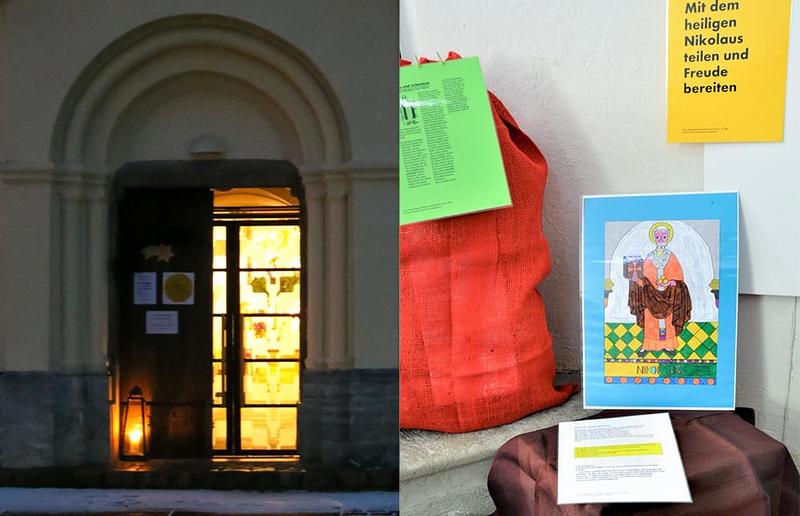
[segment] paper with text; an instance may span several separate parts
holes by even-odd
[[[737,0],[670,0],[668,4],[668,69],[667,92],[668,107],[667,140],[671,142],[749,142],[782,141],[783,135],[790,6],[791,0]]]
[[[402,66],[400,72],[400,224],[419,222],[510,206],[511,200],[493,118],[478,58],[474,57],[420,65]]]
[[[558,468],[558,504],[634,502],[692,502],[688,484],[669,415],[665,413],[559,423]]]

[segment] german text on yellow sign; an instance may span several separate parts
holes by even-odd
[[[668,55],[668,84],[667,91],[668,111],[667,138],[669,142],[736,142],[783,141],[783,131],[787,56],[791,0],[669,0]]]
[[[621,457],[626,456],[662,455],[663,451],[660,443],[638,443],[634,444],[609,445],[576,447],[575,450],[575,458]]]

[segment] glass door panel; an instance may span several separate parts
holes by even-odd
[[[301,236],[299,224],[283,212],[279,221],[234,219],[217,221],[214,231],[213,305],[214,309],[213,342],[213,423],[212,436],[214,450],[218,453],[235,454],[258,454],[295,452],[297,444],[297,407],[300,401],[301,315]]]
[[[227,272],[223,270],[213,271],[212,279],[213,283],[213,314],[225,314],[227,311]]]
[[[228,439],[228,405],[226,389],[226,369],[225,364],[227,328],[227,267],[227,227],[214,225],[212,236],[213,240],[212,275],[212,324],[212,448],[214,452],[225,452],[230,450]]]
[[[291,451],[297,449],[297,409],[285,407],[273,408],[241,408],[241,420],[242,450],[280,450]]]
[[[225,401],[225,392],[223,368],[223,364],[220,362],[214,361],[212,374],[213,382],[212,388],[213,398],[213,405],[224,405]]]
[[[278,405],[297,404],[299,400],[299,362],[247,362],[244,369],[243,402],[250,405],[259,405],[263,404]]]
[[[242,341],[243,355],[245,359],[300,359],[300,317],[285,316],[279,317],[257,316],[244,316],[242,327]]]
[[[212,342],[212,355],[214,360],[222,360],[223,356],[225,328],[224,330],[225,319],[225,315],[213,315]]]
[[[241,226],[240,231],[240,269],[265,269],[300,268],[300,227],[295,225],[278,225],[276,226]]]
[[[213,269],[227,269],[227,261],[226,256],[227,252],[226,248],[227,242],[227,228],[224,226],[214,226],[213,231]]]
[[[212,407],[212,446],[214,451],[223,451],[228,448],[227,439],[227,409],[223,407]]]
[[[300,271],[275,271],[267,270],[265,271],[248,271],[240,273],[240,310],[242,314],[299,314],[301,298],[300,293]]]

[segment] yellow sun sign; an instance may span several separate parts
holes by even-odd
[[[165,272],[163,276],[163,304],[194,304],[194,273],[175,272],[171,273]]]

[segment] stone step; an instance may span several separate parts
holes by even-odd
[[[398,471],[393,468],[304,468],[295,463],[267,465],[262,462],[250,464],[239,463],[222,465],[207,461],[156,461],[158,462],[124,463],[110,466],[31,468],[0,468],[0,485],[20,487],[131,488],[248,490],[264,491],[279,490],[312,490],[321,491],[344,490],[398,490]]]
[[[599,411],[583,409],[581,395],[577,393],[562,405],[536,413],[510,424],[473,432],[454,434],[414,430],[401,430],[400,455],[400,500],[404,515],[469,514],[489,514],[495,510],[487,489],[487,477],[495,452],[506,442],[517,435],[549,427],[564,421],[570,421],[590,416]]]

